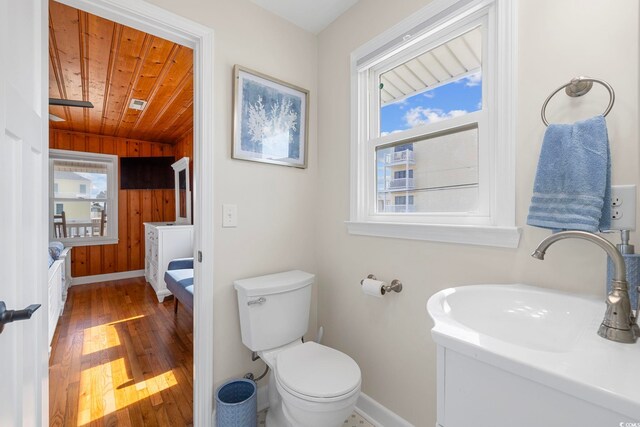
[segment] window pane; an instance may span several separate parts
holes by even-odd
[[[436,212],[476,212],[479,207],[478,166],[478,127],[457,129],[450,133],[431,136],[411,143],[411,149],[403,142],[404,151],[394,150],[401,144],[376,149],[377,176],[377,213],[419,212],[423,213]]]
[[[110,229],[107,209],[117,212],[117,201],[112,199],[107,202],[108,196],[108,180],[116,177],[108,175],[113,160],[83,159],[77,155],[70,158],[55,158],[64,156],[54,151],[52,156],[53,178],[53,212],[51,216],[52,238],[73,242],[89,238],[111,237],[115,234],[116,228]]]
[[[94,163],[74,161],[56,160],[54,163],[54,198],[77,199],[103,199],[107,198],[107,165],[100,163]]]
[[[449,119],[482,109],[482,31],[480,26],[441,45],[423,53],[380,75],[379,87],[380,105],[380,135],[406,130],[419,126]]]

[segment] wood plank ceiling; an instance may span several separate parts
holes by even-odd
[[[50,127],[57,129],[175,144],[179,138],[193,127],[193,53],[191,49],[50,0],[49,5],[49,74],[49,97],[55,98],[90,101],[95,105],[93,109],[72,107],[50,106],[50,113],[66,120],[61,122],[50,121]],[[130,109],[129,104],[132,98],[149,101],[143,111]]]

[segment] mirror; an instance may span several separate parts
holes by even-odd
[[[176,224],[191,224],[191,196],[190,185],[189,162],[189,157],[184,157],[172,164],[175,176],[175,200]]]

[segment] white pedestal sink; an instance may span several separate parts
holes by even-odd
[[[437,345],[438,426],[445,427],[619,427],[640,427],[640,344],[623,344],[605,340],[596,334],[605,311],[605,303],[599,300],[525,285],[475,285],[447,289],[434,294],[427,303],[427,309],[435,324],[431,334]]]

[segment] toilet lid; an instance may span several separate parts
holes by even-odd
[[[336,350],[313,342],[307,342],[284,351],[277,356],[276,365],[276,372],[277,378],[283,386],[293,391],[306,396],[325,398],[335,397],[347,394],[359,386],[361,378],[361,372],[356,362],[347,355]]]

